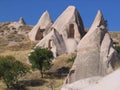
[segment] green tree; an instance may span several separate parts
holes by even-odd
[[[1,56],[0,59],[0,79],[4,81],[4,82],[7,86],[8,89],[12,89],[13,90],[17,88],[16,86],[18,85],[18,80],[20,77],[25,75],[29,70],[29,68],[23,64],[19,61],[18,61],[12,56]]]
[[[51,62],[53,58],[53,53],[49,50],[45,48],[37,47],[33,49],[32,52],[31,51],[28,57],[31,64],[32,64],[32,68],[35,69],[35,68],[39,70],[41,74],[42,79],[43,77],[44,71],[49,69],[51,65]]]

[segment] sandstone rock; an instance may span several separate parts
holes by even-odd
[[[22,16],[18,22],[10,22],[10,24],[8,26],[9,29],[12,30],[18,30],[18,28],[24,25],[26,25],[24,19],[23,20]]]
[[[79,80],[70,84],[64,85],[63,86],[61,90],[82,90],[82,89],[94,84],[96,84],[98,81],[99,80],[103,77],[97,76],[94,77],[87,78],[85,79]]]
[[[44,37],[51,26],[52,25],[52,21],[48,12],[47,10],[46,12],[44,12],[40,18],[40,20],[38,22],[31,31],[30,33],[29,31],[29,35],[28,33],[30,40],[34,41],[39,40],[40,40]]]
[[[83,23],[79,13],[75,7],[74,6],[70,6],[60,15],[52,26],[54,28],[62,35],[65,43],[65,47],[67,47],[67,53],[72,53],[76,51],[78,43],[80,40],[85,34]]]
[[[23,17],[20,18],[18,23],[23,24],[21,25],[26,25],[26,24]]]
[[[66,45],[65,47],[67,48],[67,53],[72,53],[76,51],[77,51],[77,47],[78,43],[74,40],[76,39],[70,38],[65,41]]]
[[[80,41],[80,40],[85,34],[83,23],[79,13],[75,7],[74,6],[70,6],[60,15],[52,26],[53,27],[61,34],[62,34],[64,41],[69,38],[74,38],[77,43]]]
[[[38,46],[50,49],[52,51],[54,55],[55,58],[57,56],[63,54],[67,52],[66,49],[64,41],[62,35],[60,35],[55,29],[51,29],[53,30],[43,38],[36,46]]]
[[[115,71],[109,75],[106,76],[100,80],[99,81],[98,83],[94,84],[89,86],[84,89],[77,89],[80,90],[120,90],[120,77],[119,79],[120,75],[120,69],[119,69]]]
[[[118,59],[116,51],[113,49],[112,44],[113,46],[112,41],[107,31],[106,24],[103,17],[102,13],[99,10],[97,14],[97,15],[90,29],[86,35],[82,38],[78,45],[77,51],[78,50],[77,56],[70,72],[67,78],[66,83],[71,83],[76,81],[82,79],[95,76],[102,76],[106,75],[111,72],[113,71],[114,63],[115,61],[119,60]]]
[[[105,76],[106,77],[100,77],[98,76],[84,79],[76,81],[76,82],[69,84],[68,84],[64,86],[63,86],[61,90],[120,90],[120,77],[119,79],[120,73],[120,69],[117,70],[110,74]]]

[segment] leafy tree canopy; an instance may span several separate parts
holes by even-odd
[[[7,86],[7,88],[15,88],[14,85],[18,83],[18,79],[22,76],[24,76],[29,70],[29,68],[23,64],[19,61],[18,61],[12,56],[4,56],[6,57],[0,56],[0,79],[2,79],[5,83]]]
[[[33,49],[30,53],[28,57],[31,64],[32,64],[32,68],[35,69],[35,68],[40,70],[40,72],[43,78],[43,71],[44,71],[50,68],[51,64],[51,60],[53,59],[53,53],[49,50],[45,48],[37,47]]]

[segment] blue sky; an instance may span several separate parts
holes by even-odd
[[[84,23],[84,26],[88,28],[89,27],[90,27],[95,17],[98,10],[100,9],[103,13],[104,17],[108,22],[108,27],[110,30],[111,31],[120,31],[120,0],[0,0],[0,22],[14,21],[18,21],[20,17],[23,17],[25,20],[27,24],[31,25],[35,25],[39,19],[42,13],[46,10],[48,10],[53,21],[55,21],[58,16],[70,5],[74,5],[78,10],[81,16]]]

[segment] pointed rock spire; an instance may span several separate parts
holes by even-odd
[[[28,35],[29,35],[30,40],[34,41],[39,40],[40,40],[44,37],[51,26],[52,25],[52,21],[48,12],[49,11],[45,11],[40,18],[40,20],[38,22],[31,31]]]
[[[27,25],[26,24],[23,17],[20,17],[18,24],[19,23],[23,25]]]
[[[61,34],[63,35],[64,40],[68,39],[69,38],[74,38],[76,40],[77,44],[84,35],[85,35],[84,26],[81,18],[79,13],[75,7],[74,6],[70,6],[60,15],[52,26],[53,27]]]
[[[92,29],[89,31],[93,32],[91,31],[94,30],[98,27],[102,25],[105,27],[106,27],[106,21],[105,21],[102,13],[99,9],[93,23],[92,24],[90,29]]]
[[[90,29],[86,35],[82,38],[78,45],[78,49],[77,56],[72,67],[70,72],[66,80],[66,83],[71,83],[81,79],[87,78],[95,76],[102,76],[106,75],[111,72],[113,71],[114,62],[118,61],[119,59],[119,58],[115,50],[114,50],[112,41],[106,27],[104,19],[102,14],[99,10],[94,21]]]

